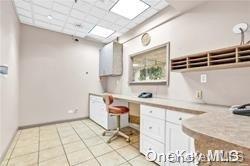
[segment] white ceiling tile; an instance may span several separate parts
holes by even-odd
[[[30,3],[23,0],[15,0],[15,6],[21,8],[28,10],[31,10],[31,4]]]
[[[35,20],[37,20],[50,23],[50,22],[52,20],[48,19],[48,17],[43,15],[35,14],[34,16]]]
[[[39,27],[45,28],[49,29],[47,28],[51,25],[50,24],[45,22],[36,20],[35,23],[35,25]]]
[[[143,0],[143,1],[152,7],[153,6],[157,4],[160,0]]]
[[[78,24],[82,24],[82,21],[78,19],[70,17],[69,16],[67,23],[73,24],[74,25]]]
[[[54,10],[63,14],[67,14],[66,15],[69,13],[70,9],[70,7],[67,7],[63,5],[56,3],[55,2],[53,6],[53,10]]]
[[[26,10],[21,8],[17,8],[17,12],[18,14],[23,16],[32,18],[32,14],[31,11]]]
[[[92,9],[92,5],[89,4],[85,2],[81,1],[77,2],[76,4],[74,4],[73,8],[81,11],[87,13]]]
[[[51,24],[49,27],[50,30],[56,31],[60,32],[62,29],[62,27],[60,26],[55,25]]]
[[[73,34],[83,38],[94,26],[99,25],[115,31],[113,35],[106,39],[96,36],[91,37],[97,40],[109,42],[115,39],[116,37],[129,31],[168,5],[168,3],[163,0],[142,0],[152,6],[151,8],[145,11],[139,16],[132,20],[129,20],[123,17],[113,13],[109,11],[110,7],[118,0],[80,0],[76,3],[74,3],[74,0],[14,0],[15,2],[16,12],[18,15],[20,22],[28,24],[42,28],[64,33],[69,34]],[[81,24],[83,27],[76,27],[75,24]],[[51,15],[53,19],[48,19],[48,15]]]
[[[55,25],[63,27],[62,26],[64,25],[64,21],[60,21],[60,20],[53,19],[52,21],[51,19],[51,23]]]
[[[157,10],[152,8],[151,8],[147,10],[143,13],[140,15],[146,18],[148,18],[152,16],[157,13]]]
[[[78,11],[80,10],[73,9],[70,14],[71,16],[75,18],[83,20],[82,19],[87,15],[85,13]]]
[[[107,13],[105,10],[95,7],[94,6],[90,12],[90,14],[98,18],[103,18]]]
[[[118,25],[113,23],[113,25],[112,23],[110,29],[117,31],[122,28],[122,27]]]
[[[96,24],[86,23],[87,22],[83,23],[83,26],[82,24],[84,31],[85,31],[89,32],[95,25]]]
[[[76,26],[73,24],[67,23],[65,27],[66,27],[67,29],[76,30]]]
[[[127,29],[131,29],[135,27],[137,24],[132,21],[132,22],[129,23],[126,27]]]
[[[100,0],[96,2],[95,5],[95,6],[99,8],[104,9],[107,11],[113,6],[115,2],[113,1],[109,1],[111,0],[107,1],[107,0],[102,1]]]
[[[116,19],[116,24],[120,25],[121,26],[126,26],[130,21],[129,20],[122,17],[120,18],[117,20]]]
[[[97,24],[98,23],[100,19],[99,19],[96,17],[89,15],[87,15],[84,19],[84,21],[86,21],[90,23]]]
[[[121,34],[128,32],[130,30],[126,28],[121,28],[123,29],[118,30],[118,32],[123,33]]]
[[[122,17],[118,15],[111,12],[109,12],[102,18],[105,20],[111,22],[116,22],[116,20],[117,20]]]
[[[24,16],[19,16],[19,18],[21,22],[21,23],[28,24],[32,24],[32,19]]]
[[[139,24],[143,22],[143,20],[144,22],[146,18],[141,15],[139,16],[138,16],[134,19],[133,20],[134,23]]]
[[[98,25],[103,27],[106,28],[110,29],[110,28],[112,25],[112,23],[102,20],[98,23]]]
[[[79,31],[78,31],[75,33],[75,37],[76,36],[83,38],[88,35],[86,34],[88,33],[84,33]]]
[[[70,35],[74,35],[75,34],[75,30],[69,29],[67,29],[67,28],[63,30],[63,32]]]
[[[74,5],[74,0],[55,0],[55,2],[59,3],[65,6],[72,7],[73,3]]]
[[[51,16],[55,19],[59,20],[64,21],[67,19],[67,16],[57,12],[53,11],[51,14]]]
[[[80,1],[86,2],[92,5],[93,5],[98,1],[100,0],[82,0]]]
[[[159,2],[154,6],[153,7],[154,9],[161,10],[169,5],[165,0],[162,0]]]
[[[46,15],[46,16],[50,15],[51,12],[50,9],[46,9],[46,8],[35,5],[33,7],[34,14],[35,13],[42,15]]]
[[[34,4],[44,7],[48,9],[51,9],[53,4],[53,1],[51,0],[33,0]]]

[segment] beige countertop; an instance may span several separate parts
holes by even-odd
[[[218,106],[214,105],[202,104],[187,102],[165,99],[157,98],[143,99],[136,96],[130,96],[118,94],[111,94],[115,99],[128,100],[126,101],[141,104],[146,104],[165,108],[177,111],[198,114],[198,115],[189,119],[185,120],[182,124],[184,132],[190,136],[196,139],[204,139],[209,138],[216,139],[244,148],[250,149],[250,141],[249,143],[250,135],[250,117],[244,116],[235,115],[230,112],[228,107]],[[94,95],[101,96],[108,94],[109,93],[89,93]]]
[[[228,107],[219,106],[215,105],[202,104],[187,102],[180,101],[174,100],[165,99],[161,98],[149,98],[143,99],[145,98],[139,98],[136,96],[131,96],[118,94],[100,93],[91,93],[89,94],[100,96],[108,95],[108,94],[113,96],[116,99],[126,100],[133,103],[144,104],[161,107],[168,109],[173,109],[177,111],[190,113],[197,114],[201,114],[207,112],[213,112],[224,111],[228,110]]]

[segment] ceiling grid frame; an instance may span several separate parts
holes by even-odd
[[[169,5],[165,0],[140,0],[151,6],[133,19],[131,20],[125,18],[121,16],[110,11],[110,9],[120,0],[92,0],[94,1],[86,0],[78,0],[77,4],[74,3],[74,0],[43,0],[41,3],[41,0],[13,0],[16,11],[17,14],[21,23],[49,30],[76,36],[82,38],[91,38],[100,42],[106,43],[110,42],[114,40],[121,35],[127,32],[143,22]],[[89,30],[94,28],[96,26],[101,26],[115,31],[113,34],[106,38],[95,36],[89,33]],[[45,20],[48,16],[46,13],[38,12],[33,8],[36,6],[49,11],[50,16],[54,15],[57,17],[51,19]],[[66,12],[62,13],[54,8],[55,4],[56,4],[70,11],[66,14]],[[81,13],[84,15],[81,19],[73,17],[71,14],[74,10]],[[21,9],[28,13],[31,13],[31,18],[27,17],[30,15],[22,15],[21,11],[17,9]],[[77,24],[76,21],[81,23],[82,27],[78,27],[72,28]],[[88,9],[90,6],[89,12],[84,12],[84,9]],[[41,23],[43,25],[38,25],[37,21]],[[87,20],[92,18],[94,20]],[[28,21],[31,19],[32,23]],[[45,5],[41,5],[42,2]],[[79,9],[83,8],[83,10]],[[71,23],[74,22],[74,24]]]

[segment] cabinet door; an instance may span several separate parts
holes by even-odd
[[[171,152],[176,153],[176,151],[184,151],[184,149],[187,153],[192,151],[191,147],[193,143],[193,139],[185,134],[182,130],[181,125],[178,125],[166,122],[166,154],[170,153]],[[180,163],[176,162],[178,163],[169,163],[166,165],[173,166],[183,166],[190,165],[187,163]]]
[[[145,134],[146,135],[163,143],[164,143],[165,131],[165,121],[155,118],[143,115],[141,115],[141,122],[140,129],[141,133]]]
[[[109,44],[103,47],[100,51],[99,68],[99,72],[100,76],[111,75],[113,72],[113,44],[111,44],[113,43]]]
[[[153,139],[143,134],[141,134],[140,137],[140,152],[146,156],[148,155],[148,152],[152,150],[153,151],[158,155],[156,160],[155,162],[162,166],[163,166],[165,161],[164,158],[165,157],[160,157],[161,154],[164,154],[164,144]],[[151,157],[153,157],[152,155]]]
[[[90,119],[94,121],[98,124],[107,129],[108,127],[108,112],[106,110],[106,106],[104,102],[103,102],[101,97],[95,96],[90,96],[89,105],[89,109],[90,113],[89,111],[90,116],[89,114]]]

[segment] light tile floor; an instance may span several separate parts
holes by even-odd
[[[104,129],[89,119],[79,121],[75,121],[38,127],[21,130],[18,131],[1,165],[2,166],[75,166],[115,166],[119,165],[124,166],[146,166],[157,165],[147,161],[139,152],[139,133],[134,130],[131,136],[131,142],[127,143],[124,138],[118,138],[109,144],[105,143],[110,136],[102,136]],[[132,130],[128,128],[125,128],[124,133]]]

